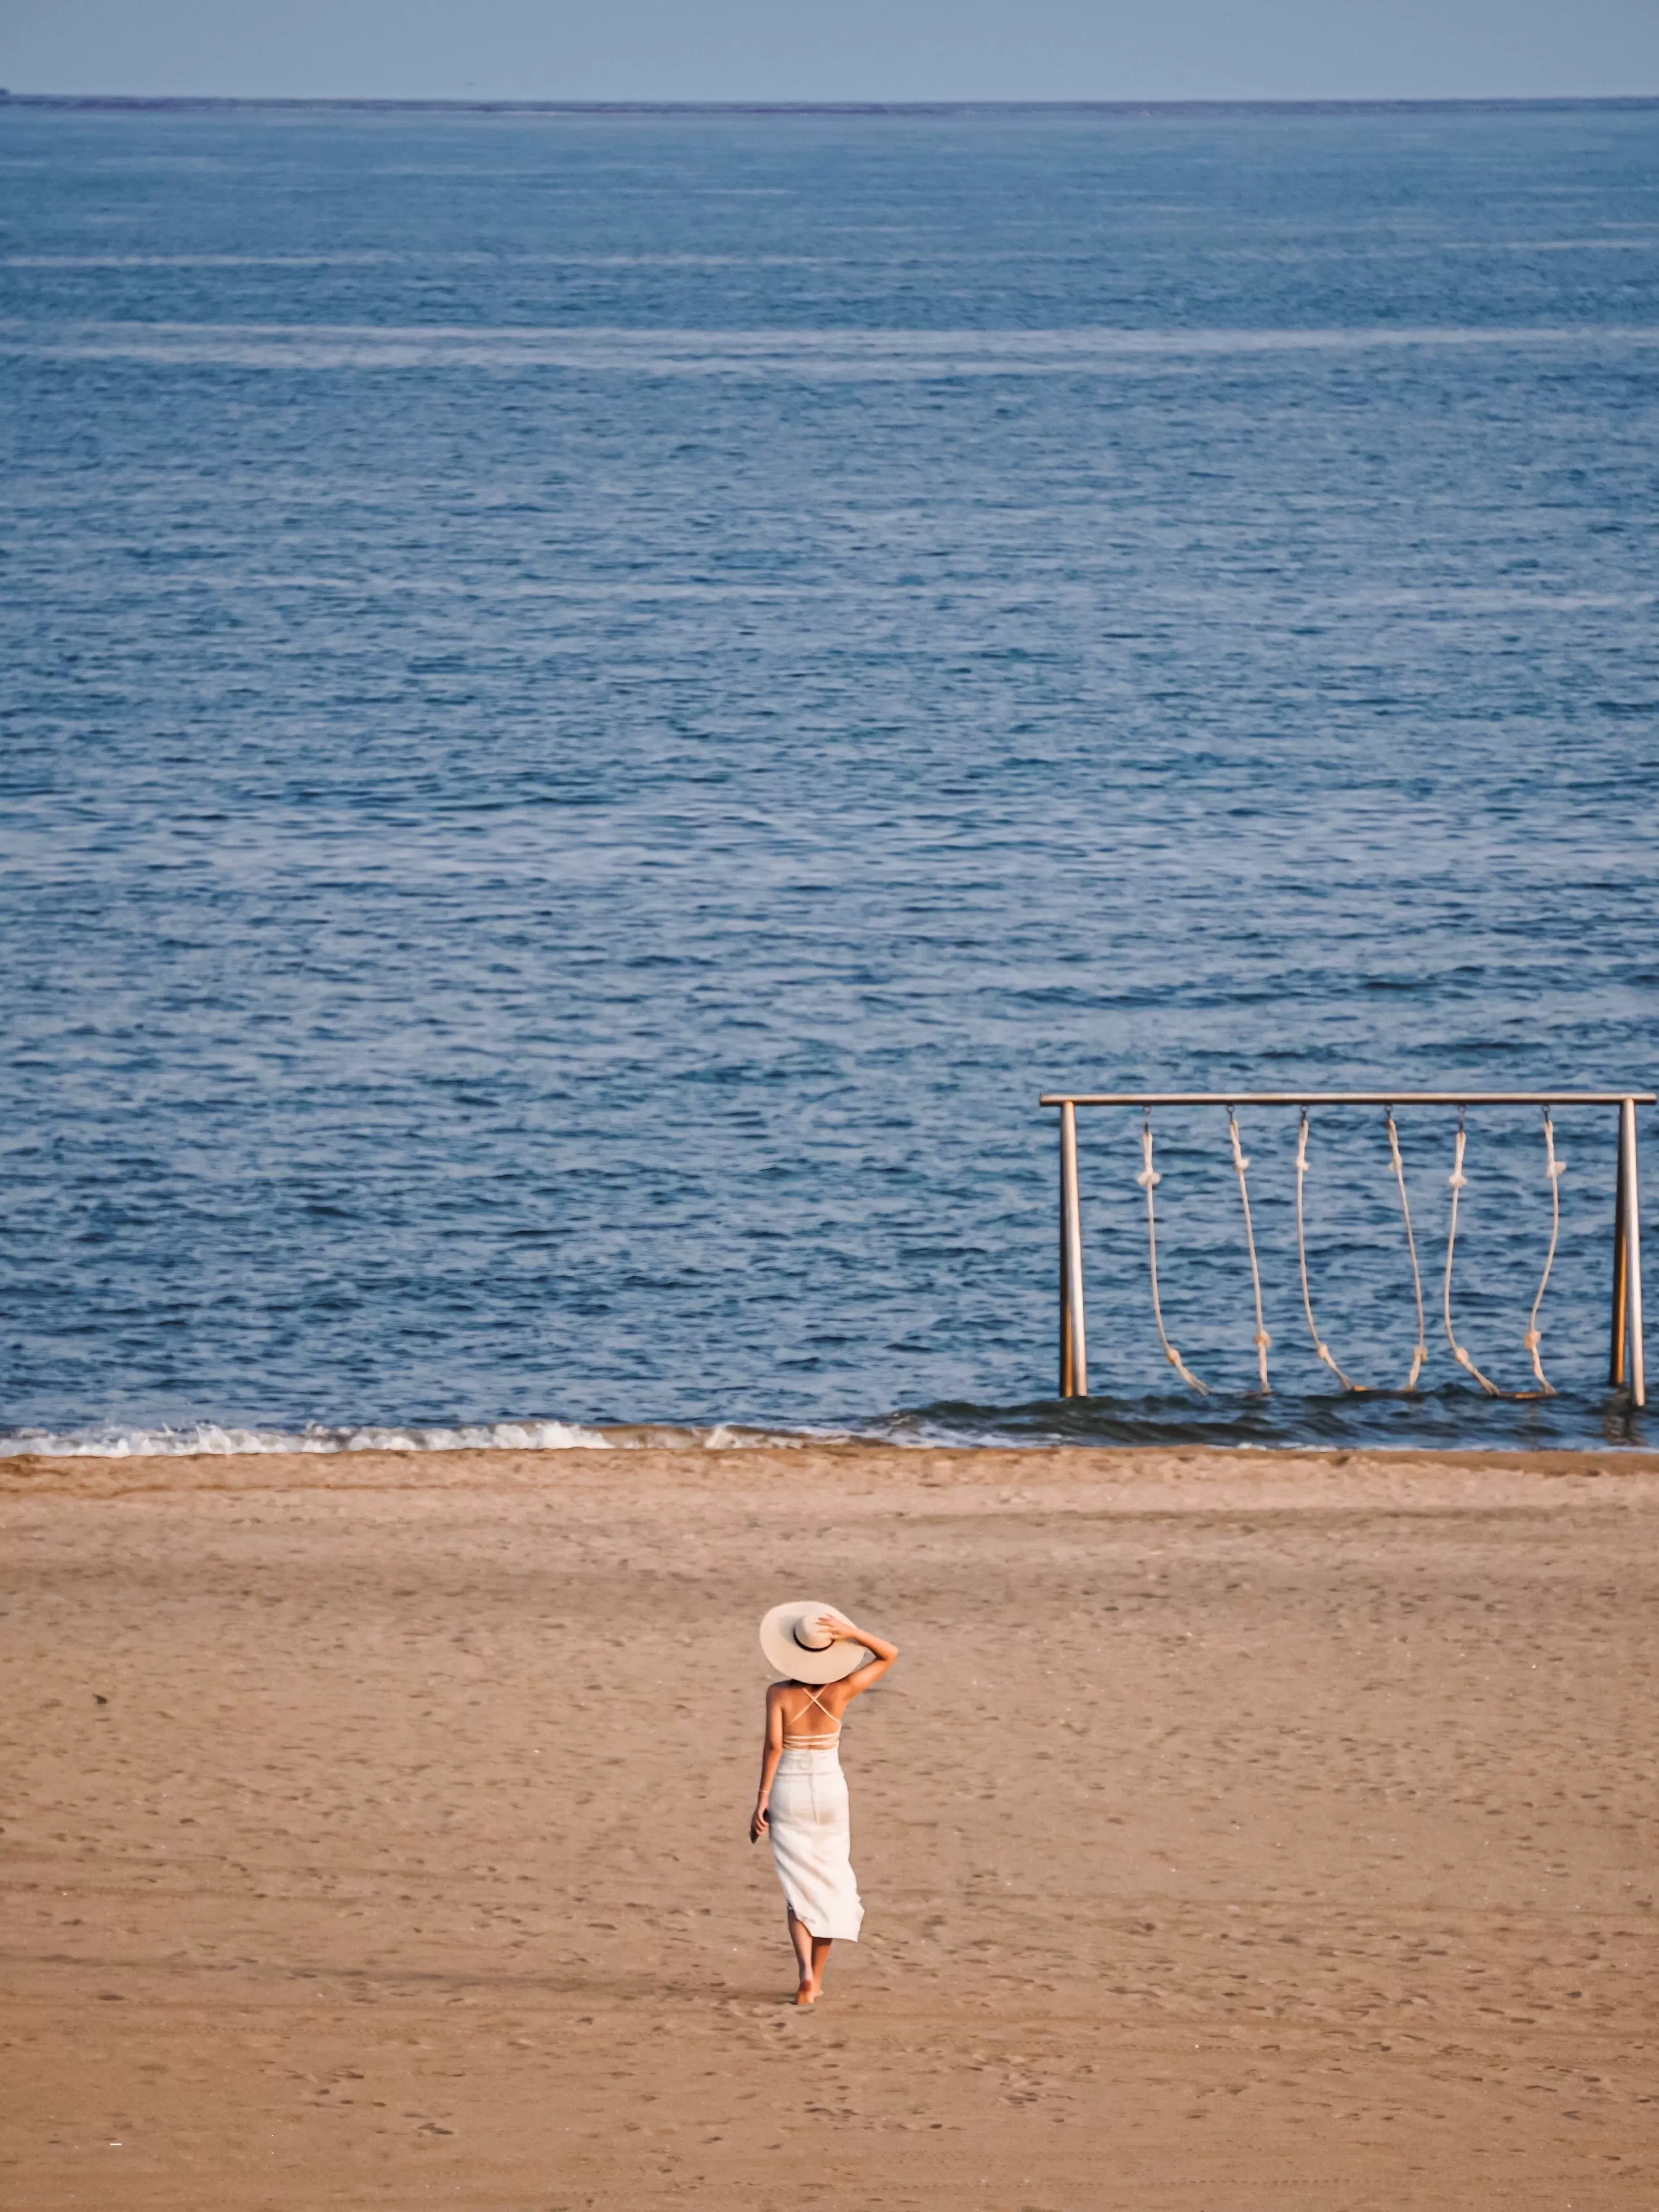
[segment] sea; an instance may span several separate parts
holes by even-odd
[[[1150,1296],[1140,1113],[1079,1114],[1091,1398],[1056,1400],[1056,1118],[1044,1091],[1650,1089],[1659,1073],[1659,104],[746,112],[109,107],[0,103],[0,1449],[176,1450],[873,1435],[902,1440],[1628,1448],[1659,1435],[1608,1382],[1614,1109],[1559,1107],[1553,1184],[1537,1109],[1471,1107],[1452,1278],[1445,1274],[1456,1109],[1397,1109],[1428,1357],[1410,1393],[1417,1293],[1381,1108],[1313,1108],[1297,1263],[1294,1109],[1238,1107],[1270,1372],[1264,1395],[1238,1175],[1220,1107],[1152,1114],[1162,1318],[1202,1395],[1165,1361]],[[1650,1255],[1659,1255],[1654,1111],[1641,1109]],[[1526,1345],[1559,1191],[1559,1228],[1538,1322],[1543,1396]]]

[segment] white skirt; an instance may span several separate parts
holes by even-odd
[[[849,1796],[836,1748],[817,1750],[787,1749],[781,1753],[769,1801],[769,1829],[775,1866],[788,1905],[812,1936],[856,1942],[864,1911],[850,1863]]]

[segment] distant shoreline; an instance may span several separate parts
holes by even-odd
[[[1491,98],[1058,100],[768,101],[553,100],[106,94],[76,93],[21,93],[0,90],[0,109],[135,112],[296,112],[596,117],[664,116],[819,116],[969,118],[1011,116],[1075,116],[1121,118],[1240,114],[1308,115],[1358,112],[1559,112],[1586,109],[1640,111],[1659,107],[1659,94]]]

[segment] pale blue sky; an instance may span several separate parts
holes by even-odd
[[[11,0],[0,17],[0,82],[13,90],[270,96],[691,100],[1361,98],[1659,94],[1659,0]]]

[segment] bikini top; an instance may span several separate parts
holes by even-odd
[[[809,1733],[791,1733],[787,1723],[782,1745],[783,1749],[821,1750],[836,1747],[842,1725],[822,1704],[816,1692],[808,1688],[808,1703],[817,1705],[820,1712],[831,1725],[828,1732]],[[805,1720],[804,1709],[799,1719]]]

